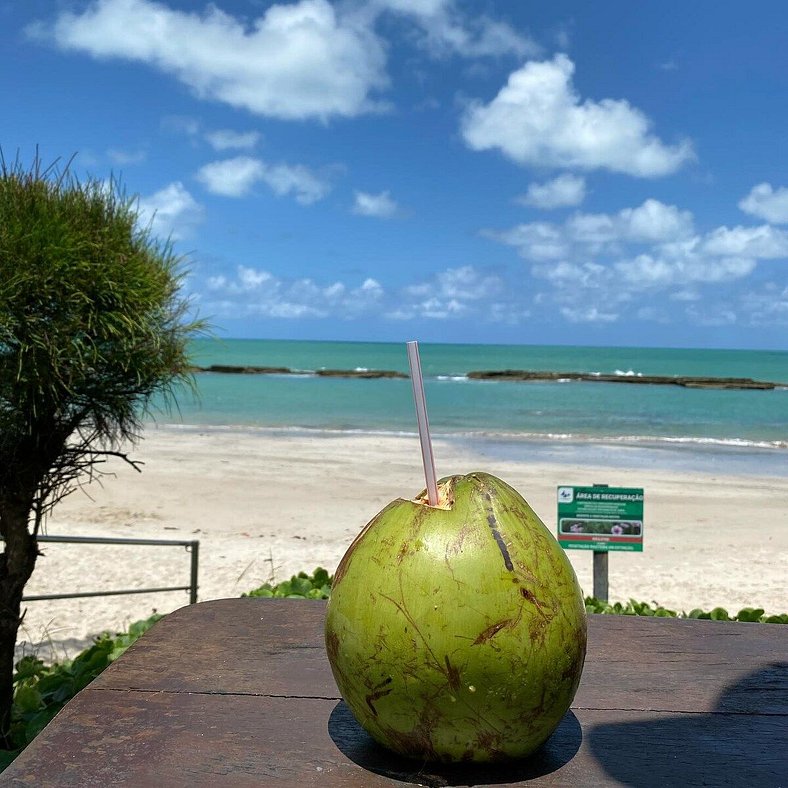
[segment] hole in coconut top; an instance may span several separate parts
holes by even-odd
[[[438,503],[434,506],[430,506],[427,490],[425,489],[417,496],[413,500],[415,503],[437,509],[450,510],[453,508],[455,502],[454,493],[454,485],[451,479],[447,481],[438,483]]]

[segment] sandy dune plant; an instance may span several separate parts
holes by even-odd
[[[155,395],[171,401],[179,384],[191,382],[186,349],[188,340],[202,329],[202,323],[190,316],[189,303],[179,293],[184,271],[170,244],[157,241],[140,223],[134,199],[127,198],[116,182],[79,181],[67,167],[44,167],[37,158],[30,167],[0,158],[0,535],[4,541],[0,561],[0,746],[9,745],[15,641],[21,620],[21,596],[39,555],[38,538],[45,516],[60,499],[101,473],[102,464],[115,455],[141,469],[124,451],[124,446],[140,437],[143,416]]]

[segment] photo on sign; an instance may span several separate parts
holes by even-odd
[[[559,524],[559,534],[586,534],[620,536],[640,536],[642,532],[642,521],[608,520],[585,520],[573,518],[562,518]]]

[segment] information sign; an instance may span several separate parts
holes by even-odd
[[[643,551],[643,489],[600,486],[559,486],[557,490],[558,504],[558,541],[563,548],[601,551]]]

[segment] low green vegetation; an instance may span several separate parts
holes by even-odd
[[[732,615],[723,607],[716,607],[708,612],[696,607],[689,612],[671,610],[656,603],[639,602],[633,599],[625,603],[617,602],[611,604],[590,596],[585,598],[586,612],[591,613],[638,616],[644,616],[748,622],[788,624],[788,614],[770,615],[766,617],[764,609],[747,607]],[[325,569],[319,567],[310,575],[303,572],[277,584],[267,583],[241,596],[247,597],[327,599],[330,597],[331,583],[333,579]]]
[[[585,600],[586,609],[588,613],[678,618],[689,619],[702,619],[720,621],[732,621],[788,624],[788,614],[782,614],[766,616],[764,609],[747,607],[742,609],[735,615],[730,615],[728,611],[721,607],[716,607],[708,612],[696,607],[689,612],[680,612],[666,608],[656,603],[639,602],[633,599],[625,603],[617,602],[613,604],[588,596]]]
[[[333,579],[325,569],[318,567],[311,575],[301,572],[290,579],[274,585],[267,583],[241,596],[245,597],[287,598],[328,599],[330,595],[331,585]]]
[[[158,614],[132,624],[127,632],[114,635],[105,633],[96,638],[95,643],[70,660],[49,665],[34,656],[25,656],[16,664],[11,734],[14,750],[0,750],[0,772],[34,738],[68,701],[94,679],[162,616]],[[762,608],[744,608],[733,616],[720,606],[706,612],[696,607],[687,613],[668,609],[658,604],[635,601],[609,603],[587,596],[585,603],[587,612],[605,614],[788,624],[788,614],[766,616]],[[333,579],[325,569],[318,568],[310,575],[303,571],[280,583],[267,583],[241,596],[264,598],[329,599]]]

